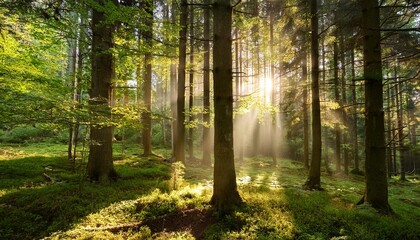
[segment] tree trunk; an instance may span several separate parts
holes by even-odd
[[[177,136],[176,135],[177,123],[176,119],[177,119],[177,71],[176,61],[175,59],[171,59],[170,72],[170,95],[171,117],[172,117],[171,124],[171,140],[172,154],[175,158]],[[171,24],[174,25],[176,24],[176,0],[172,0],[171,13]]]
[[[271,65],[270,63],[271,89],[271,121],[272,125],[271,126],[271,147],[272,165],[275,166],[277,165],[277,113],[274,106],[276,105],[276,88],[275,90],[276,83],[275,78],[274,49],[274,23],[275,25],[274,18],[274,7],[273,5],[270,11],[270,59]]]
[[[397,143],[396,139],[397,133],[397,125],[394,120],[393,122],[392,120],[392,132],[393,140],[391,143],[393,163],[394,174],[396,177],[398,173],[397,164]],[[395,108],[396,108],[396,99],[397,85],[391,88],[392,103],[392,107]],[[391,119],[394,119],[395,117],[395,113],[393,110],[391,114]]]
[[[303,55],[302,60],[302,70],[303,92],[303,101],[302,103],[303,111],[303,155],[304,153],[303,160],[305,169],[309,169],[309,125],[308,108],[308,104],[307,97],[308,99],[307,80],[308,76],[307,69],[307,58],[306,45],[302,48],[304,48],[302,55]]]
[[[213,52],[214,96],[215,120],[215,135],[214,154],[215,158],[214,169],[214,180],[213,195],[210,202],[219,212],[223,214],[229,212],[236,205],[242,202],[237,189],[234,161],[233,140],[233,118],[232,114],[233,110],[232,67],[232,51],[231,47],[232,43],[231,35],[232,21],[232,8],[230,0],[216,0],[213,8],[214,18],[218,20],[214,22],[214,43]]]
[[[114,26],[106,22],[106,15],[93,7],[92,14],[92,52],[91,83],[90,102],[92,121],[98,120],[98,116],[109,121],[111,112],[110,105],[111,83],[113,72],[113,57],[111,51],[113,47],[113,36]],[[96,181],[107,182],[111,180],[115,180],[117,176],[113,166],[112,151],[112,139],[113,135],[111,126],[105,122],[92,122],[90,132],[90,148],[87,166],[87,175],[91,180]],[[99,4],[104,5],[104,1],[98,1]]]
[[[322,71],[322,81],[323,95],[324,101],[327,101],[327,87],[328,85],[326,77],[327,70],[326,67],[326,57],[325,42],[325,38],[321,36],[321,46],[322,54],[321,59],[323,68]],[[329,130],[328,127],[322,127],[321,125],[322,136],[323,134],[324,139],[322,148],[324,153],[325,158],[324,161],[327,174],[331,175],[332,174],[332,170],[330,169],[329,160],[329,151],[328,138],[328,134]],[[325,28],[324,18],[322,18],[321,23],[321,28],[323,32]],[[324,117],[325,118],[327,114],[324,110],[323,118]]]
[[[351,52],[351,63],[352,69],[351,67],[352,73],[352,94],[353,114],[353,124],[352,128],[353,136],[354,158],[355,169],[356,173],[360,173],[359,164],[359,156],[358,139],[357,126],[358,122],[357,109],[357,100],[356,85],[355,76],[356,78],[355,71],[355,67],[354,50],[355,52],[354,46]]]
[[[402,93],[401,84],[398,77],[397,70],[397,66],[394,66],[394,78],[396,82],[396,96],[395,94],[397,113],[397,117],[398,139],[399,158],[400,162],[400,180],[405,181],[406,179],[405,173],[405,169],[404,142],[403,124],[402,107]]]
[[[387,91],[387,105],[388,109],[387,114],[387,142],[388,144],[386,148],[387,149],[387,153],[388,173],[388,177],[391,178],[394,171],[392,161],[392,151],[391,142],[393,141],[392,130],[391,108],[391,89],[392,85],[390,84],[388,84]]]
[[[178,78],[178,84],[177,107],[177,129],[176,134],[177,138],[175,148],[175,157],[177,161],[185,162],[185,128],[184,124],[185,118],[185,86],[186,70],[185,72],[186,62],[187,28],[187,24],[188,14],[187,10],[188,6],[187,0],[181,0],[181,6],[180,23],[181,29],[179,32],[179,55]]]
[[[203,155],[202,166],[211,166],[210,130],[210,69],[210,10],[208,7],[204,9],[204,53],[203,66],[204,70],[203,75],[203,92],[204,90],[203,99],[203,108],[204,106],[203,120],[204,124],[203,129]],[[205,0],[205,4],[210,4],[210,0]]]
[[[341,103],[339,93],[339,89],[338,72],[339,68],[338,63],[338,45],[336,41],[334,43],[334,53],[333,57],[334,61],[334,92],[335,100],[340,106],[335,112],[337,117],[335,125],[335,153],[336,167],[336,171],[339,172],[341,171],[341,128],[340,130],[341,119],[340,115],[341,111]]]
[[[190,56],[189,83],[189,122],[192,123],[194,122],[193,108],[194,102],[194,5],[190,5],[190,15],[189,19],[190,35]],[[194,129],[190,123],[188,138],[188,148],[189,158],[190,160],[194,160],[194,151],[193,147],[194,139]]]
[[[311,3],[311,62],[312,91],[312,158],[308,178],[305,184],[305,187],[311,189],[321,189],[321,185],[320,178],[321,173],[320,169],[321,165],[321,123],[320,110],[319,87],[319,72],[318,33],[318,19],[317,10],[318,12],[317,0],[312,0]]]
[[[340,47],[340,51],[341,73],[341,91],[342,95],[341,100],[341,106],[342,122],[346,127],[350,125],[348,120],[347,117],[346,107],[347,103],[347,94],[346,77],[346,71],[345,52],[344,37],[341,33],[341,35],[339,38]],[[343,150],[344,170],[344,172],[347,176],[349,173],[349,164],[348,147],[344,147]],[[342,143],[346,145],[348,140],[348,129],[347,129],[342,132]]]
[[[67,74],[71,81],[72,91],[71,99],[73,100],[73,104],[77,104],[78,100],[77,90],[79,85],[77,75],[78,67],[79,55],[78,39],[69,39],[69,52],[68,65]],[[75,147],[76,141],[75,143],[76,137],[76,123],[72,122],[69,127],[69,137],[67,154],[68,156],[68,160],[74,165],[75,156],[73,156],[73,150]],[[72,14],[75,15],[75,18],[73,21],[78,21],[77,14]],[[76,119],[74,118],[71,120],[76,121]],[[79,32],[80,30],[80,24],[79,26]]]
[[[382,72],[380,37],[380,22],[379,9],[377,0],[361,0],[360,3],[362,7],[362,18],[361,27],[363,34],[364,78],[365,82],[365,110],[366,114],[365,127],[366,134],[365,145],[366,160],[365,161],[365,181],[366,187],[364,200],[374,208],[384,213],[389,213],[391,210],[388,200],[388,191],[387,174],[385,154],[385,141],[384,126]]]
[[[142,126],[143,124],[142,132],[143,152],[143,156],[150,156],[152,153],[152,145],[151,141],[152,131],[151,108],[152,100],[151,94],[152,88],[152,64],[153,26],[153,0],[146,0],[143,7],[144,7],[148,15],[144,17],[144,23],[146,27],[142,35],[143,35],[144,42],[147,46],[147,53],[145,54],[144,61],[143,87],[143,99],[145,110],[142,114]]]

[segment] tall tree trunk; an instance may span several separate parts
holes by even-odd
[[[359,165],[359,158],[358,137],[357,128],[358,120],[357,101],[356,84],[355,77],[356,79],[355,70],[355,65],[354,50],[355,52],[354,45],[351,52],[351,63],[352,69],[351,67],[352,75],[352,94],[353,114],[353,124],[352,128],[353,136],[354,158],[355,170],[358,174],[360,172]]]
[[[203,99],[203,105],[204,109],[203,120],[204,124],[203,129],[203,155],[202,166],[211,166],[210,130],[210,8],[206,7],[204,10],[204,53],[203,66],[204,70],[203,75],[203,92],[204,90]],[[205,4],[210,4],[210,0],[205,0]]]
[[[113,57],[111,51],[113,47],[113,34],[114,28],[113,24],[106,23],[106,17],[104,13],[94,8],[92,10],[92,46],[91,89],[89,102],[92,109],[92,117],[94,122],[99,114],[104,119],[110,119],[110,115],[111,111],[110,106],[111,82],[113,74]],[[111,126],[107,125],[108,123],[103,123],[92,122],[90,132],[90,148],[87,166],[87,174],[90,179],[94,181],[103,181],[105,182],[116,179],[117,175],[113,167],[112,150],[112,139],[113,135]],[[97,2],[102,6],[105,4],[102,0]]]
[[[387,138],[387,142],[388,144],[386,148],[387,150],[388,176],[390,179],[394,171],[392,161],[393,160],[392,155],[392,147],[391,142],[393,141],[392,130],[391,105],[391,89],[392,85],[388,83],[387,92]]]
[[[397,62],[394,68],[394,78],[396,82],[396,93],[395,100],[396,98],[397,117],[398,139],[399,158],[400,162],[400,180],[404,181],[406,180],[405,171],[405,163],[404,148],[405,150],[404,143],[404,135],[403,131],[404,127],[403,125],[402,104],[402,90],[397,71]]]
[[[412,147],[416,147],[417,143],[416,131],[417,127],[416,112],[416,107],[414,99],[411,97],[415,94],[413,85],[409,83],[406,83],[407,91],[406,98],[407,110],[408,132],[409,140],[410,144]],[[420,158],[416,158],[416,152],[414,149],[410,149],[409,154],[411,160],[412,158],[413,164],[413,168],[414,174],[417,174],[417,162]]]
[[[396,138],[398,133],[397,132],[397,125],[394,120],[393,122],[392,120],[392,133],[393,139],[391,143],[393,163],[394,174],[396,177],[398,173],[397,164],[397,143]],[[391,88],[392,103],[392,108],[396,108],[396,97],[395,97],[397,93],[397,86],[395,83],[395,86]],[[392,111],[391,114],[391,119],[394,119],[395,117],[395,111]]]
[[[190,63],[189,76],[189,122],[192,123],[194,122],[193,110],[194,100],[194,5],[190,5],[190,9],[189,13],[190,13],[189,19],[190,35],[190,59],[189,65]],[[194,131],[193,126],[192,128],[190,123],[188,138],[188,151],[190,160],[194,160],[194,151],[193,147],[194,139]]]
[[[177,129],[176,134],[177,138],[175,148],[175,157],[177,161],[185,162],[185,128],[184,124],[185,118],[185,96],[186,60],[187,30],[188,11],[187,13],[188,5],[187,0],[181,0],[181,6],[180,23],[181,29],[179,32],[179,48],[178,83],[177,108]]]
[[[275,166],[277,165],[277,115],[276,108],[274,107],[276,104],[276,91],[275,87],[276,85],[275,78],[274,49],[274,11],[274,7],[273,5],[270,11],[270,62],[271,90],[271,121],[271,147],[272,165]]]
[[[143,99],[145,110],[142,114],[142,121],[143,127],[142,131],[143,151],[143,156],[150,156],[152,153],[152,145],[151,141],[152,131],[151,108],[152,100],[151,94],[152,90],[152,61],[153,29],[153,0],[145,0],[144,7],[148,15],[144,17],[144,21],[146,28],[143,33],[143,37],[145,45],[147,45],[147,51],[144,58],[144,63],[143,86]]]
[[[309,125],[308,108],[308,104],[307,97],[308,99],[307,80],[308,76],[307,69],[307,56],[306,45],[302,48],[304,48],[302,55],[303,55],[302,60],[302,69],[303,91],[303,100],[302,104],[303,110],[303,147],[304,153],[303,160],[305,169],[309,169]]]
[[[321,148],[322,144],[321,139],[321,123],[320,110],[319,87],[319,68],[318,35],[318,17],[317,13],[318,11],[317,0],[311,0],[311,62],[312,91],[312,158],[308,178],[305,184],[306,187],[310,189],[320,189],[321,187],[320,177],[321,173]]]
[[[341,171],[341,128],[340,130],[341,119],[340,115],[341,111],[341,103],[339,93],[339,89],[338,72],[339,68],[338,63],[338,44],[335,40],[334,45],[334,52],[333,56],[334,62],[334,92],[335,100],[340,106],[335,112],[337,117],[335,125],[335,153],[336,167],[336,171],[339,172]]]
[[[78,52],[79,52],[78,40],[80,32],[80,24],[79,27],[76,39],[69,39],[69,52],[68,65],[67,74],[70,79],[71,83],[72,89],[71,99],[73,100],[73,104],[78,104],[78,99],[77,90],[79,86],[78,77],[77,78],[79,56]],[[68,160],[74,165],[75,156],[73,156],[73,150],[76,144],[76,121],[77,121],[74,117],[69,127],[69,137],[67,154],[68,156]],[[73,13],[74,17],[73,21],[78,21],[79,17]]]
[[[342,95],[341,100],[342,123],[346,126],[350,126],[349,121],[347,118],[347,97],[346,74],[346,70],[345,53],[346,55],[345,47],[344,36],[341,34],[339,38],[340,50],[341,73],[341,91]],[[349,172],[349,158],[348,147],[344,147],[343,152],[344,168],[344,172],[347,176]],[[346,145],[348,140],[348,129],[347,129],[342,132],[342,143]]]
[[[171,116],[172,118],[171,123],[171,140],[172,154],[175,159],[176,157],[176,143],[177,139],[178,139],[176,135],[177,123],[177,72],[176,59],[172,58],[174,59],[171,59],[170,70],[170,96]],[[171,24],[174,25],[176,24],[176,10],[177,6],[176,4],[176,0],[172,0],[171,13]]]
[[[322,84],[323,94],[324,101],[327,101],[327,87],[328,85],[326,77],[327,73],[326,65],[326,58],[325,41],[325,37],[321,37],[321,46],[322,54],[321,59],[323,68],[322,71]],[[328,127],[322,127],[321,125],[321,131],[324,138],[323,145],[322,149],[323,149],[324,154],[325,158],[324,160],[326,171],[330,176],[332,174],[332,170],[330,169],[329,160],[329,151],[328,138],[328,134],[329,130]],[[324,18],[321,18],[321,28],[323,32],[325,28]],[[325,118],[327,114],[324,110],[323,118]]]
[[[365,125],[366,136],[365,143],[365,151],[366,155],[365,164],[365,182],[366,186],[364,200],[374,208],[384,213],[392,211],[388,202],[388,189],[385,153],[384,115],[383,110],[383,92],[382,73],[381,50],[380,42],[381,38],[380,33],[380,20],[379,9],[377,0],[361,0],[360,3],[362,7],[362,18],[361,27],[363,34],[364,75],[365,85],[365,110],[366,114]]]
[[[213,71],[214,77],[214,97],[215,119],[215,135],[214,154],[215,158],[214,169],[214,180],[213,195],[210,202],[217,210],[223,214],[230,211],[236,205],[242,201],[237,190],[236,178],[234,162],[233,139],[233,118],[232,114],[233,110],[232,67],[232,41],[231,37],[232,19],[232,8],[230,0],[216,0],[213,7],[214,19],[218,19],[214,23]]]

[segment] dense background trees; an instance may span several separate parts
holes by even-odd
[[[232,21],[223,20],[229,13],[218,13],[221,1],[92,1],[10,1],[0,2],[0,86],[1,142],[29,142],[47,138],[69,143],[68,158],[75,163],[82,160],[81,146],[89,145],[88,175],[93,181],[117,176],[112,167],[112,141],[127,144],[142,144],[143,154],[151,156],[153,147],[172,147],[172,152],[165,158],[211,166],[210,146],[214,143],[215,175],[224,175],[227,169],[232,173],[226,182],[236,189],[233,161],[241,162],[244,157],[271,156],[274,167],[279,157],[303,161],[310,170],[307,184],[308,188],[320,188],[320,174],[366,174],[366,201],[375,205],[369,197],[370,177],[377,175],[381,178],[382,199],[386,198],[386,177],[419,173],[418,121],[419,117],[419,30],[418,25],[419,5],[413,1],[381,1],[375,19],[366,18],[366,9],[356,1],[327,0],[307,2],[299,0],[275,1],[252,0],[222,3],[232,8]],[[225,47],[218,51],[218,27],[224,28]],[[375,33],[376,42],[372,48],[368,45],[371,39],[369,30]],[[372,124],[372,115],[381,118],[379,124]],[[227,168],[217,166],[218,161],[231,164]],[[372,49],[376,49],[376,59],[369,59]],[[221,68],[228,75],[218,78]],[[186,150],[190,150],[189,159],[185,155]],[[388,204],[377,204],[381,208]]]

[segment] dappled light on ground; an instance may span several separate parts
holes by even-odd
[[[226,216],[218,216],[208,203],[212,194],[213,185],[211,168],[203,168],[195,163],[173,164],[165,162],[159,157],[141,157],[132,149],[127,148],[126,156],[116,156],[115,168],[122,178],[111,184],[88,183],[80,172],[73,172],[64,154],[65,146],[52,146],[48,149],[61,149],[58,154],[32,155],[37,147],[21,147],[19,157],[0,161],[0,213],[3,217],[0,221],[0,235],[10,239],[215,239],[367,239],[413,239],[420,234],[415,219],[420,219],[419,206],[420,193],[418,179],[409,176],[409,181],[402,182],[397,179],[390,179],[390,201],[395,211],[401,215],[398,220],[380,217],[374,210],[365,206],[360,207],[355,204],[363,193],[363,177],[355,175],[345,176],[322,176],[322,184],[325,191],[307,191],[302,188],[306,173],[301,163],[279,158],[277,166],[271,166],[271,158],[265,157],[245,158],[243,162],[237,163],[237,180],[239,191],[245,203]],[[43,176],[45,172],[55,181],[53,182]]]

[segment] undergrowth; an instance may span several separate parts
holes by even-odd
[[[366,205],[356,206],[364,190],[363,177],[357,175],[343,176],[322,176],[322,186],[326,191],[306,191],[301,187],[307,175],[301,163],[281,159],[276,167],[271,166],[269,158],[256,157],[237,164],[237,180],[240,194],[245,204],[229,215],[221,217],[214,213],[208,204],[212,191],[212,169],[199,167],[196,163],[190,163],[185,167],[181,164],[171,164],[158,157],[141,157],[136,147],[127,146],[123,155],[116,152],[115,168],[122,178],[111,184],[90,183],[83,178],[83,162],[76,169],[65,159],[66,146],[53,144],[0,146],[0,239],[197,239],[401,239],[420,239],[418,224],[420,217],[420,180],[412,175],[406,183],[390,178],[389,189],[389,201],[396,215],[382,216]],[[158,152],[166,157],[167,149]]]

